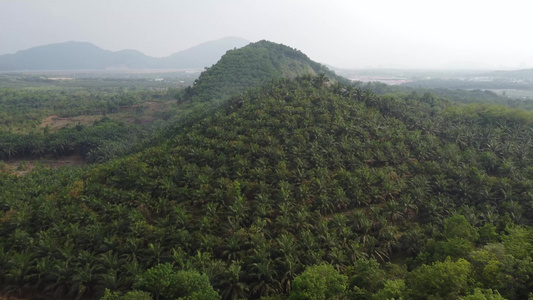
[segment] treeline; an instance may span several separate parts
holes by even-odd
[[[431,95],[431,97],[436,98],[443,99],[457,103],[468,104],[472,104],[476,103],[481,104],[494,104],[506,106],[512,108],[518,108],[528,110],[533,110],[532,100],[512,98],[501,96],[489,90],[474,89],[472,90],[463,90],[456,87],[450,88],[426,88],[402,86],[394,86],[376,82],[365,83],[361,82],[355,82],[354,86],[361,89],[368,90],[380,95],[387,95],[404,98],[405,99],[417,99]]]
[[[490,75],[486,76],[490,78],[482,81],[458,79],[438,79],[416,80],[403,84],[406,86],[418,88],[447,89],[508,89],[520,89],[529,90],[533,88],[533,83],[530,79],[524,80],[513,79],[515,80],[508,79],[489,77]]]
[[[38,74],[16,73],[4,73],[0,74],[0,88],[25,89],[53,89],[58,90],[81,89],[93,90],[103,92],[115,92],[118,86],[125,92],[133,92],[154,89],[162,89],[180,87],[185,87],[193,83],[194,80],[198,78],[199,72],[191,72],[185,71],[158,73],[131,73],[109,72],[104,71],[100,72],[66,72],[44,73]]]

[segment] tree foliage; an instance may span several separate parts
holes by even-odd
[[[282,78],[294,78],[299,76],[324,74],[316,78],[325,82],[326,75],[337,80],[343,80],[325,67],[311,60],[301,52],[284,45],[263,40],[238,49],[230,50],[222,57],[218,63],[205,70],[195,82],[192,88],[185,91],[183,98],[195,102],[213,102],[217,100],[227,100],[230,96],[240,94],[248,89],[261,86],[273,80],[278,80]]]
[[[296,277],[293,282],[293,289],[289,298],[291,300],[315,300],[336,299],[340,299],[341,296],[346,288],[347,277],[338,273],[331,265],[317,265],[307,267],[304,272]]]
[[[525,299],[533,291],[531,246],[533,137],[531,115],[524,111],[489,105],[461,105],[429,95],[412,97],[383,96],[338,83],[323,84],[324,78],[306,76],[273,81],[216,105],[210,103],[197,106],[177,122],[158,133],[159,139],[144,150],[81,169],[64,168],[53,171],[43,167],[25,176],[0,174],[0,284],[3,294],[22,297],[38,292],[41,298],[119,297],[136,288],[150,292],[153,298],[193,297],[186,288],[197,286],[215,296],[227,299],[293,296],[304,289],[299,282],[318,282],[321,290],[325,285],[317,270],[323,268],[337,279],[333,296],[378,299],[386,297],[454,299],[498,293],[507,299]]]

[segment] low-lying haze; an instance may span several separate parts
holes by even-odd
[[[163,57],[207,41],[229,36],[237,36],[253,42],[263,39],[285,44],[302,51],[320,63],[346,68],[502,69],[533,68],[533,42],[528,33],[533,24],[530,14],[531,6],[530,2],[517,0],[501,1],[450,1],[384,0],[371,1],[335,0],[331,1],[289,0],[200,0],[196,1],[144,0],[83,1],[79,0],[0,0],[0,54],[6,54],[36,46],[73,40],[90,42],[108,50],[135,49],[152,56]]]

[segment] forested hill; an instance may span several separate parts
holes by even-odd
[[[501,78],[505,78],[514,79],[522,81],[529,81],[529,82],[533,81],[533,69],[520,69],[522,70],[506,71],[496,71],[485,74],[484,75],[496,77]]]
[[[326,67],[309,59],[304,53],[284,45],[263,40],[235,50],[228,51],[217,63],[202,73],[192,88],[183,95],[183,100],[190,100],[197,102],[228,99],[231,95],[236,95],[250,88],[260,86],[272,80],[283,78],[294,78],[298,76],[323,74],[322,79],[326,77],[332,80],[347,82],[347,80],[336,75]]]
[[[320,299],[509,299],[526,299],[533,290],[533,232],[529,226],[533,219],[533,134],[531,113],[497,106],[460,106],[432,97],[384,97],[315,77],[279,80],[230,99],[214,112],[176,129],[165,143],[132,156],[82,170],[36,171],[25,177],[0,175],[0,285],[4,294],[69,299],[103,295],[108,288],[106,299],[120,299],[120,294],[132,289],[127,299],[217,299],[258,299],[264,296],[307,300],[311,294]]]

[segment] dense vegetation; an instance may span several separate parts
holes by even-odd
[[[166,132],[167,140],[142,152],[83,169],[37,170],[24,177],[0,174],[0,285],[5,294],[30,297],[59,298],[101,297],[108,299],[227,299],[271,297],[295,299],[429,299],[526,299],[533,290],[530,279],[533,274],[533,197],[532,112],[493,105],[460,105],[428,94],[415,97],[376,94],[339,83],[328,83],[327,78],[306,76],[276,81],[234,97],[210,110],[198,110]]]
[[[0,80],[0,85],[11,86],[8,84],[26,82],[28,86],[24,88],[15,86],[0,88],[0,159],[33,159],[46,156],[56,158],[68,155],[79,155],[91,162],[102,161],[141,149],[164,124],[176,116],[179,110],[174,103],[178,89],[167,83],[142,80],[134,80],[147,86],[143,88],[127,86],[131,79],[78,79],[61,82],[44,78],[35,82],[26,76],[6,76]]]
[[[529,108],[527,101],[512,101],[487,91],[433,90],[360,83],[348,84],[297,50],[263,41],[227,53],[219,63],[205,71],[192,87],[180,92],[173,84],[133,79],[55,81],[47,78],[10,75],[0,82],[0,159],[8,160],[80,154],[93,165],[52,170],[40,165],[24,176],[0,171],[0,287],[3,295],[31,298],[78,299],[336,299],[523,299],[533,296],[533,171],[533,113],[516,107]],[[43,126],[43,119],[52,115],[77,121],[63,128]],[[171,104],[163,111],[153,112],[154,104]],[[142,124],[147,116],[153,124]]]
[[[407,86],[425,88],[436,88],[459,89],[480,89],[484,90],[489,89],[516,89],[531,90],[533,87],[532,81],[520,81],[503,78],[492,78],[484,80],[480,80],[448,79],[443,79],[438,78],[434,79],[417,80],[403,85]]]
[[[323,66],[311,60],[303,53],[295,49],[282,45],[263,40],[238,49],[228,51],[218,63],[205,70],[195,82],[193,87],[186,90],[182,97],[183,100],[197,102],[212,102],[216,100],[224,100],[232,96],[243,92],[250,88],[256,87],[281,78],[293,78],[304,75],[315,75],[322,74],[336,80],[345,81]]]
[[[468,90],[458,89],[457,87],[449,88],[434,88],[410,87],[406,85],[398,86],[393,86],[382,83],[374,82],[369,83],[355,82],[354,86],[361,89],[368,90],[380,95],[385,95],[403,98],[408,98],[417,99],[430,96],[442,99],[450,100],[456,103],[469,104],[495,104],[509,107],[510,108],[518,108],[526,110],[533,110],[533,102],[529,99],[520,99],[516,97],[511,97],[499,95],[491,90],[484,90],[478,89]]]

